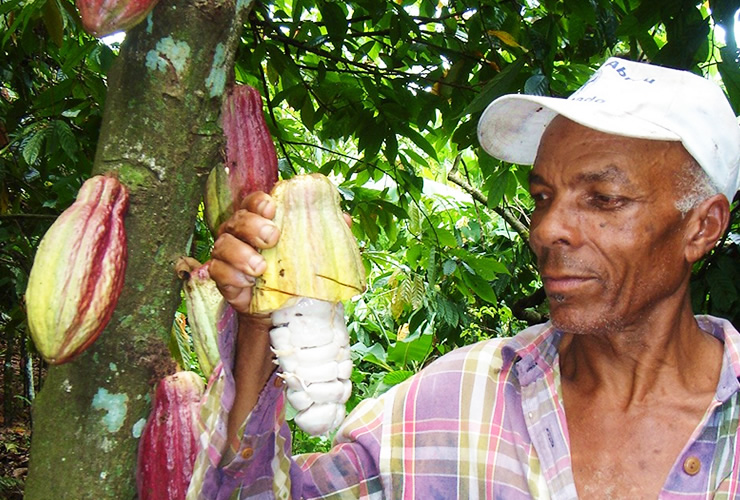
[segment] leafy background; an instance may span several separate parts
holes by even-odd
[[[474,0],[366,0],[352,1],[280,0],[256,3],[244,31],[234,78],[259,88],[265,99],[266,116],[278,150],[282,177],[318,171],[330,176],[339,186],[369,273],[369,292],[347,306],[356,367],[350,407],[402,381],[436,357],[458,346],[491,337],[511,335],[527,325],[547,319],[547,307],[527,240],[531,203],[526,193],[528,168],[499,162],[482,152],[476,140],[476,123],[484,107],[497,96],[514,92],[567,97],[608,55],[648,61],[701,73],[722,84],[737,114],[740,110],[740,70],[737,43],[732,35],[740,3],[735,0],[695,1],[673,0]],[[21,495],[30,422],[30,403],[43,381],[44,368],[27,336],[23,296],[37,243],[57,215],[73,201],[78,188],[90,174],[106,92],[106,74],[119,49],[116,42],[103,43],[85,34],[71,0],[7,0],[0,5],[0,346],[3,362],[2,423],[0,494]],[[695,311],[722,315],[740,326],[740,210],[735,202],[729,234],[709,257],[696,266],[693,282]],[[173,349],[186,366],[197,367],[188,346],[184,305],[172,324],[181,348]],[[213,243],[200,220],[193,229],[192,255],[204,262]],[[325,449],[328,440],[306,438],[296,430],[296,451]]]

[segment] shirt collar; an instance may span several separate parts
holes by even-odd
[[[548,322],[547,323],[530,327],[508,340],[502,351],[504,364],[515,363],[519,381],[522,386],[528,385],[543,376],[553,368],[558,361],[558,348],[563,334]],[[707,315],[698,315],[696,319],[700,327],[723,342],[724,348],[723,364],[720,374],[716,397],[719,401],[724,402],[740,389],[740,334],[728,320]]]
[[[502,349],[504,363],[515,363],[519,381],[522,386],[528,385],[539,378],[552,369],[557,361],[559,343],[562,337],[562,332],[553,327],[551,323],[547,323],[527,328],[509,340]]]
[[[716,393],[716,397],[721,403],[728,399],[740,389],[740,339],[740,334],[732,325],[728,320],[707,315],[698,315],[696,318],[700,328],[723,342],[724,348],[723,361]]]

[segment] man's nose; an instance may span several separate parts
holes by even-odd
[[[530,231],[530,240],[535,252],[539,247],[560,246],[579,246],[581,238],[581,221],[576,207],[567,200],[555,197],[551,200],[547,207],[537,210],[533,213]]]

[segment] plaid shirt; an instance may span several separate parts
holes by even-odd
[[[488,340],[453,351],[377,399],[365,400],[349,415],[337,433],[332,452],[291,457],[290,433],[285,421],[285,400],[282,386],[274,375],[262,392],[256,406],[243,425],[244,435],[239,449],[224,458],[226,419],[234,397],[234,380],[230,370],[235,330],[235,318],[228,316],[221,321],[223,366],[212,378],[202,410],[201,453],[197,460],[188,499],[302,498],[487,499],[577,499],[571,465],[568,434],[562,399],[557,348],[562,334],[548,324],[528,328],[513,338]],[[736,439],[739,418],[740,336],[728,321],[705,316],[697,318],[701,327],[724,342],[723,364],[714,400],[671,469],[659,499],[734,499],[740,497],[740,447]],[[700,472],[690,476],[682,468],[687,457],[699,458]]]

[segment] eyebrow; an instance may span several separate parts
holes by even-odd
[[[578,182],[592,183],[605,182],[613,182],[625,185],[632,184],[627,174],[621,169],[615,165],[611,164],[598,171],[581,173],[574,179]]]
[[[632,183],[627,174],[621,169],[615,165],[609,164],[604,169],[590,172],[585,172],[577,175],[574,179],[576,183],[588,183],[613,182],[625,185],[631,185]],[[548,185],[543,177],[530,171],[528,178],[530,184]]]

